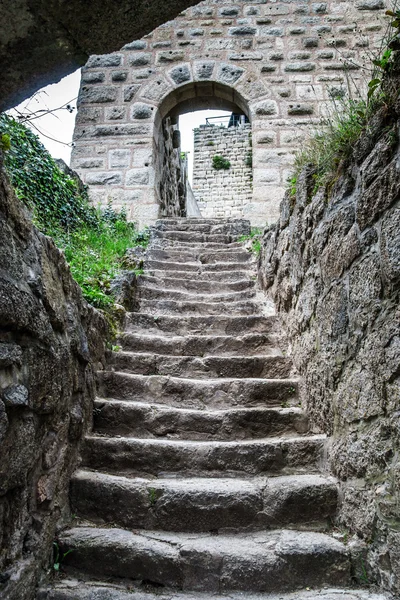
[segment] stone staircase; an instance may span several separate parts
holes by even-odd
[[[309,432],[307,418],[298,402],[298,382],[289,358],[284,355],[280,331],[271,306],[257,289],[255,258],[238,239],[249,232],[249,222],[238,220],[169,219],[158,222],[138,289],[140,311],[128,315],[125,331],[120,336],[121,350],[113,353],[107,371],[99,373],[98,397],[94,409],[94,430],[86,439],[81,468],[71,481],[71,506],[79,522],[60,536],[61,555],[70,550],[63,563],[65,577],[39,591],[37,600],[120,600],[164,598],[244,598],[276,593],[276,598],[340,600],[379,599],[383,597],[351,588],[351,564],[346,546],[328,533],[330,520],[335,515],[338,499],[335,481],[319,472],[326,438]]]

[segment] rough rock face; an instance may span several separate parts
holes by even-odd
[[[0,598],[10,600],[30,600],[34,595],[39,569],[48,564],[57,523],[67,516],[69,478],[76,465],[81,440],[87,429],[94,393],[93,362],[98,369],[104,353],[103,341],[107,328],[103,316],[84,301],[78,286],[73,280],[63,256],[50,239],[38,232],[27,217],[23,208],[12,192],[3,175],[0,182],[0,441],[1,448],[0,473]]]
[[[19,0],[15,2],[2,2],[0,6],[0,71],[2,75],[2,86],[0,92],[0,111],[14,106],[40,88],[56,81],[84,64],[91,54],[102,54],[119,49],[123,44],[139,38],[148,33],[159,25],[173,18],[183,9],[195,3],[193,0],[167,0],[142,3],[136,0],[123,0],[116,2],[109,0],[97,0],[89,2],[82,0],[71,0],[64,2],[57,0]]]
[[[157,140],[157,151],[155,157],[157,163],[157,167],[155,172],[156,180],[156,193],[159,206],[159,212],[161,217],[167,217],[186,216],[187,185],[187,165],[185,161],[181,156],[181,150],[180,133],[178,127],[177,119],[172,119],[168,117],[162,121],[162,135]]]
[[[313,182],[310,169],[305,169],[300,177],[295,198],[287,194],[282,204],[279,223],[265,232],[260,278],[273,297],[290,339],[294,362],[304,379],[306,392],[304,401],[314,429],[333,435],[330,456],[332,472],[340,479],[343,497],[340,525],[364,539],[364,551],[368,559],[368,577],[398,595],[400,588],[400,463],[399,459],[400,439],[400,335],[399,331],[400,233],[400,149],[398,139],[400,103],[390,111],[386,108],[376,115],[367,132],[356,145],[351,161],[342,168],[332,187],[312,194]]]

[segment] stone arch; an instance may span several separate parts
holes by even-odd
[[[126,45],[120,52],[108,55],[91,57],[83,70],[72,163],[89,186],[94,201],[105,202],[109,196],[117,204],[126,204],[130,209],[132,219],[151,224],[158,215],[154,184],[154,132],[160,109],[169,113],[179,103],[181,107],[191,105],[193,90],[210,87],[226,86],[238,97],[245,99],[252,125],[254,174],[252,199],[247,208],[247,215],[255,225],[275,221],[296,148],[300,146],[305,134],[321,119],[330,97],[342,94],[349,77],[361,88],[367,79],[362,72],[362,63],[367,52],[378,45],[383,32],[385,0],[358,0],[354,3],[332,0],[328,3],[305,0],[301,3],[265,0],[255,3],[243,0],[233,3],[223,0],[205,0],[141,39]]]
[[[201,72],[207,68],[207,80],[204,73],[201,80],[184,83],[167,94],[161,102],[155,116],[153,154],[154,185],[156,200],[162,216],[176,216],[176,214],[186,214],[187,175],[185,165],[181,164],[179,151],[175,150],[180,142],[177,122],[179,116],[187,112],[209,109],[219,109],[246,115],[249,119],[251,113],[249,102],[235,88],[211,78],[213,69],[209,69],[210,63],[199,62],[198,68]],[[225,128],[206,127],[195,130],[195,145],[194,151],[199,174],[194,180],[197,185],[190,194],[196,201],[203,217],[245,217],[243,210],[251,201],[252,168],[246,165],[246,153],[251,152],[251,124],[247,123],[237,127]],[[212,157],[216,154],[222,154],[233,161],[228,171],[216,171],[212,166]],[[187,73],[192,66],[187,64],[177,67],[179,73]],[[214,141],[207,141],[210,136]],[[229,150],[225,147],[230,142]]]

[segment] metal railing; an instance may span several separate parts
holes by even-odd
[[[232,113],[231,115],[220,116],[212,117],[206,117],[206,126],[232,127],[236,127],[242,125],[249,122],[247,116],[243,114]]]

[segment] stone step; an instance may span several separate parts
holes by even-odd
[[[135,312],[126,314],[126,333],[121,335],[121,340],[128,334],[144,332],[150,336],[159,335],[159,339],[172,338],[188,335],[194,335],[198,337],[217,336],[241,336],[246,339],[255,334],[260,334],[273,345],[281,337],[278,331],[279,324],[276,315],[266,316],[255,315],[230,317],[224,316],[200,316],[166,315],[157,316],[141,312]],[[171,354],[170,349],[166,352],[164,347],[157,347],[158,351]],[[224,344],[229,340],[224,339]],[[132,345],[132,349],[138,349]],[[248,347],[245,352],[248,354]]]
[[[200,440],[223,440],[228,441],[263,438],[270,436],[285,436],[289,434],[305,434],[308,430],[308,418],[300,407],[280,408],[230,408],[219,410],[205,410],[176,408],[154,403],[150,404],[141,402],[115,400],[96,398],[94,409],[94,430],[104,435],[143,438],[156,438]]]
[[[241,281],[244,279],[255,282],[256,278],[255,274],[249,277],[249,272],[242,264],[241,269],[215,272],[215,271],[208,272],[200,269],[196,271],[170,270],[163,270],[163,262],[158,263],[159,268],[150,268],[146,264],[146,275],[156,277],[161,279],[170,278],[180,279],[181,280],[186,279],[192,281],[208,281],[212,283],[229,282],[234,282]]]
[[[151,300],[140,300],[140,308],[141,312],[146,312],[159,315],[173,314],[192,315],[190,314],[205,315],[228,315],[233,316],[256,315],[260,315],[261,308],[258,302],[252,301],[230,301],[226,302],[194,301],[183,301],[163,299]]]
[[[131,582],[128,589],[123,585],[102,584],[97,581],[83,583],[80,579],[65,578],[55,583],[53,587],[41,587],[35,600],[390,600],[388,596],[367,590],[330,588],[302,590],[294,593],[262,594],[255,595],[242,593],[216,594],[182,592],[167,590],[150,592],[146,592],[140,587],[133,591]]]
[[[198,441],[159,439],[138,439],[127,437],[110,438],[89,434],[86,438],[83,450],[83,466],[88,468],[116,474],[128,474],[132,476],[162,476],[163,474],[200,477],[221,476],[230,477],[280,474],[299,474],[305,471],[309,473],[317,470],[322,457],[325,441],[325,435],[316,435],[300,437],[284,437],[237,441]]]
[[[289,378],[293,373],[293,366],[290,360],[281,356],[213,356],[209,357],[177,356],[165,354],[120,351],[112,353],[108,361],[109,370],[128,372],[145,375],[161,375],[187,378],[192,377],[199,379],[210,378],[268,378],[272,379]]]
[[[250,222],[247,220],[238,219],[226,220],[211,220],[205,219],[200,221],[188,220],[174,220],[164,219],[156,222],[154,230],[159,231],[169,231],[192,232],[210,234],[224,234],[245,235],[249,235],[251,230]]]
[[[146,333],[132,333],[128,331],[118,335],[117,340],[124,350],[130,350],[135,352],[156,353],[177,356],[190,356],[207,357],[212,355],[225,356],[239,356],[244,355],[248,357],[256,355],[282,356],[281,352],[277,346],[275,336],[271,334],[255,333],[250,333],[243,335],[219,335],[215,334],[207,335],[189,334],[185,336],[165,336],[164,331],[158,333],[146,330]],[[161,317],[155,321],[157,325],[162,325]]]
[[[195,293],[194,291],[167,289],[160,287],[144,286],[139,283],[137,289],[136,299],[140,302],[142,300],[159,300],[163,303],[171,300],[179,302],[196,303],[202,303],[206,302],[217,303],[224,303],[245,302],[254,298],[256,293],[254,289],[249,288],[241,291],[237,291],[217,293],[215,291],[206,293]]]
[[[236,271],[247,273],[247,278],[255,269],[255,263],[250,261],[246,262],[237,262],[217,261],[213,263],[187,262],[181,262],[174,260],[166,260],[154,258],[150,254],[144,261],[146,272],[154,270],[161,270],[165,272],[174,271],[191,272],[199,274],[208,273],[216,273],[215,278],[218,279],[219,272]]]
[[[218,250],[213,249],[211,250],[203,249],[199,251],[192,250],[168,249],[153,247],[147,251],[146,262],[151,260],[160,261],[171,261],[177,263],[195,263],[199,265],[221,263],[250,263],[255,260],[255,255],[243,249],[228,250],[224,249]]]
[[[241,241],[227,243],[215,242],[198,242],[194,243],[189,240],[184,241],[180,240],[162,239],[162,241],[158,238],[152,241],[152,247],[158,247],[168,249],[175,249],[184,251],[188,249],[198,251],[217,249],[216,250],[232,250],[241,249],[242,251],[245,242]]]
[[[137,280],[139,287],[152,287],[161,288],[168,293],[168,290],[182,290],[199,293],[213,293],[234,292],[253,289],[255,286],[255,281],[248,278],[244,278],[234,281],[214,281],[197,279],[197,278],[168,277],[161,278],[148,275],[140,275]]]
[[[198,244],[199,243],[216,243],[229,244],[233,242],[238,242],[243,234],[234,232],[232,233],[205,233],[190,231],[181,231],[174,229],[176,230],[168,230],[164,231],[158,230],[153,230],[152,235],[153,239],[181,241],[184,242],[186,241]]]
[[[141,531],[133,533],[122,529],[106,528],[76,527],[62,533],[59,541],[61,554],[73,550],[65,557],[64,565],[73,567],[87,573],[103,577],[115,577],[149,582],[182,590],[205,591],[223,593],[230,590],[259,592],[290,591],[300,588],[324,585],[346,586],[351,584],[350,563],[346,548],[343,544],[325,534],[286,530],[235,535],[181,534]]]
[[[229,408],[235,406],[245,407],[291,405],[298,402],[297,393],[298,381],[293,379],[188,379],[166,376],[157,376],[137,375],[129,373],[108,371],[100,371],[97,375],[99,396],[106,398],[164,404],[175,407],[204,409],[209,408]]]
[[[238,531],[248,528],[255,530],[273,529],[296,526],[322,528],[327,525],[327,520],[336,514],[338,492],[335,480],[317,475],[303,475],[269,478],[240,479],[220,478],[154,479],[130,478],[80,470],[72,477],[70,492],[71,510],[81,518],[99,524],[113,524],[124,528],[166,531],[201,532],[231,530]]]

